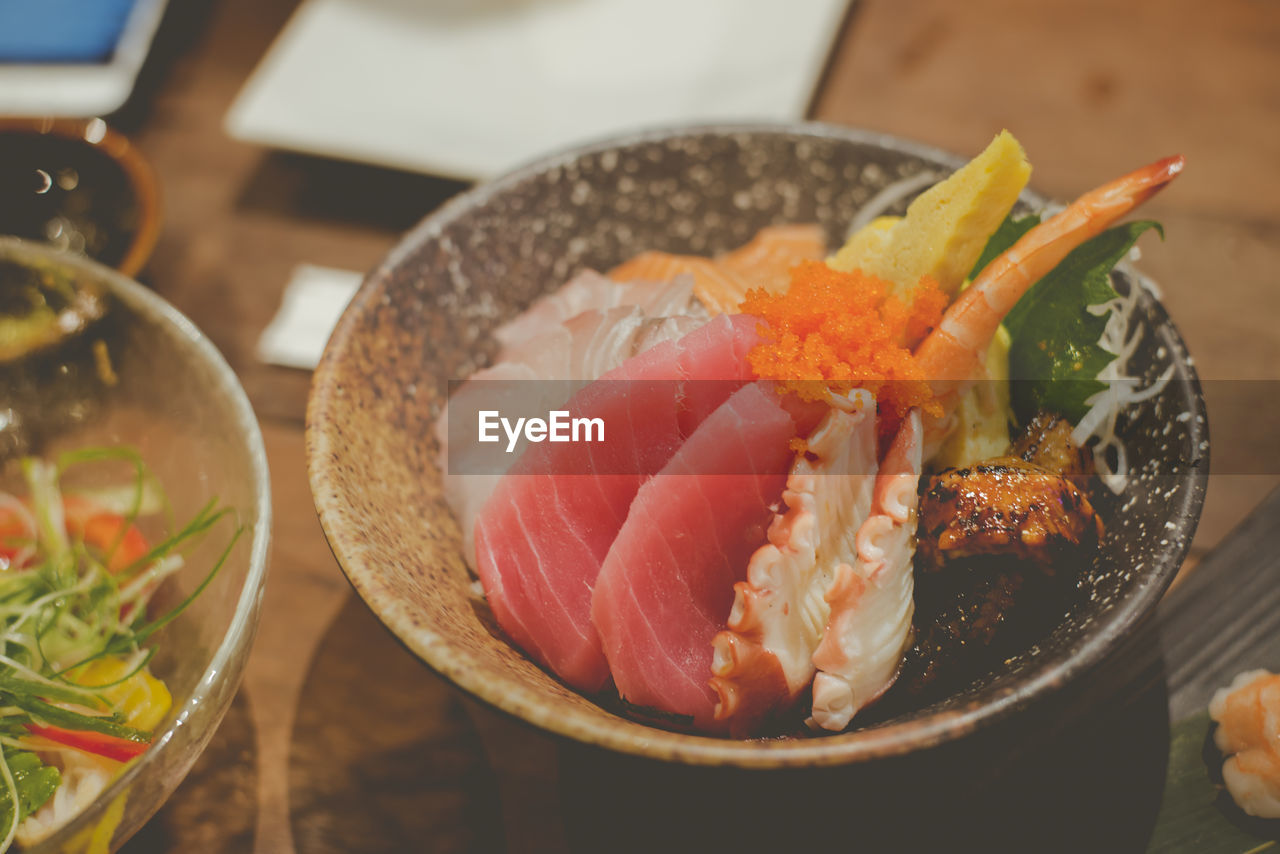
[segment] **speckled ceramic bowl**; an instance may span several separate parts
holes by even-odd
[[[608,749],[681,763],[759,767],[834,765],[900,754],[949,740],[1006,716],[1090,669],[1151,610],[1175,574],[1190,542],[1203,501],[1208,444],[1202,396],[1182,342],[1160,305],[1146,298],[1133,320],[1147,332],[1136,366],[1153,375],[1172,365],[1173,379],[1157,399],[1136,409],[1122,427],[1132,457],[1148,461],[1123,495],[1103,509],[1112,521],[1102,553],[1083,581],[1082,601],[1045,640],[961,692],[867,728],[830,737],[737,741],[675,733],[618,716],[560,684],[510,645],[473,589],[462,555],[458,528],[442,496],[432,425],[452,379],[463,378],[492,356],[492,329],[584,267],[606,269],[646,248],[709,254],[741,244],[765,224],[820,221],[835,247],[858,210],[897,180],[922,172],[952,170],[962,159],[925,146],[866,132],[817,125],[687,128],[634,135],[557,154],[462,195],[419,224],[368,278],[340,321],[314,378],[307,427],[310,478],[320,519],[335,554],[359,595],[422,661],[484,701],[547,730]],[[1022,203],[1036,207],[1044,201],[1028,191]]]

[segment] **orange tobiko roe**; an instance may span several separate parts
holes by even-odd
[[[910,408],[919,406],[928,414],[941,415],[941,406],[935,401],[930,386],[909,347],[939,323],[948,299],[928,276],[921,279],[909,305],[891,294],[891,284],[860,271],[840,272],[821,262],[803,262],[792,269],[790,287],[785,292],[772,294],[760,289],[749,291],[740,311],[760,318],[762,341],[749,352],[748,361],[758,378],[775,380],[807,401],[822,399],[827,388],[842,394],[860,386],[875,394],[884,428],[898,423]]]

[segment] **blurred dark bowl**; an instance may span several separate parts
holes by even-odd
[[[6,201],[0,209],[0,232],[80,253],[134,277],[151,255],[158,237],[161,217],[160,193],[154,174],[144,158],[125,137],[107,127],[101,119],[0,118],[0,197]]]

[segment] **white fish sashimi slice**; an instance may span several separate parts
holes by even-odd
[[[816,671],[812,659],[827,622],[829,609],[824,597],[839,566],[856,560],[856,534],[870,513],[876,468],[875,398],[866,390],[856,390],[844,397],[833,397],[833,407],[807,440],[807,451],[796,456],[783,496],[787,511],[775,515],[768,532],[769,542],[753,553],[743,582],[736,583],[734,604],[725,628],[713,641],[712,689],[718,694],[717,720],[728,720],[731,735],[750,735],[765,717],[791,706],[809,685]]]
[[[856,561],[839,566],[826,597],[831,612],[822,641],[812,657],[818,672],[814,679],[811,725],[833,731],[844,730],[856,713],[881,695],[896,679],[908,644],[913,610],[913,566],[917,517],[917,487],[921,472],[923,431],[919,410],[912,409],[904,421],[877,474],[871,514],[858,531]]]
[[[541,373],[544,379],[574,379],[576,389],[612,370],[629,358],[661,342],[680,338],[705,322],[704,318],[691,316],[659,317],[648,316],[638,307],[621,306],[605,310],[590,310],[570,319],[561,327],[569,336],[567,359],[559,373]]]
[[[693,305],[693,278],[689,275],[678,276],[667,282],[636,281],[632,282],[617,282],[595,271],[588,270],[580,273],[556,291],[541,298],[520,315],[495,330],[495,336],[505,349],[516,347],[561,325],[566,321],[587,311],[625,306],[636,306],[648,317],[674,316],[688,313]]]
[[[571,393],[619,365],[622,360],[643,351],[658,342],[680,337],[706,321],[695,316],[651,317],[635,306],[619,306],[605,309],[589,309],[533,338],[503,350],[493,368],[511,364],[525,365],[531,369],[531,378],[549,381],[572,380]],[[470,379],[481,380],[491,379],[491,368],[478,371]]]
[[[532,382],[540,378],[531,366],[517,362],[506,362],[480,372],[475,376],[489,382],[469,382],[460,387],[446,405],[435,425],[435,432],[439,447],[438,464],[443,475],[444,495],[460,524],[465,558],[469,566],[475,567],[474,527],[476,519],[484,504],[492,494],[505,471],[514,461],[499,457],[501,468],[494,464],[495,454],[491,451],[481,452],[479,445],[468,442],[455,443],[451,455],[449,434],[452,415],[463,430],[466,425],[478,423],[478,411],[496,408],[501,402],[494,399],[502,387],[517,383],[529,392],[535,393],[540,389],[550,397],[553,393],[557,400],[547,400],[551,408],[563,401],[553,384]]]

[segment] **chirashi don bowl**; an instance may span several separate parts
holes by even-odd
[[[645,249],[708,255],[741,245],[766,224],[820,222],[832,247],[839,246],[857,212],[891,184],[925,171],[941,177],[964,160],[927,146],[864,131],[813,124],[677,128],[640,133],[558,153],[463,194],[420,222],[367,277],[333,333],[314,379],[307,417],[309,472],[318,514],[331,548],[356,591],[397,637],[426,664],[475,697],[547,731],[613,751],[683,764],[768,768],[831,766],[902,754],[952,740],[1011,714],[1082,675],[1104,658],[1152,610],[1183,561],[1199,516],[1206,484],[1207,424],[1198,381],[1181,339],[1162,307],[1145,293],[1132,322],[1144,326],[1144,345],[1129,365],[1136,374],[1154,377],[1172,367],[1172,378],[1159,398],[1131,412],[1121,426],[1131,459],[1141,460],[1124,493],[1105,504],[1108,532],[1099,554],[1080,582],[1082,596],[1047,637],[961,691],[887,720],[828,737],[731,740],[670,731],[621,716],[566,687],[509,643],[476,590],[463,557],[459,528],[443,496],[433,425],[448,394],[448,384],[487,364],[497,349],[491,331],[584,268],[607,270]],[[1019,206],[1039,209],[1047,200],[1026,190]]]

